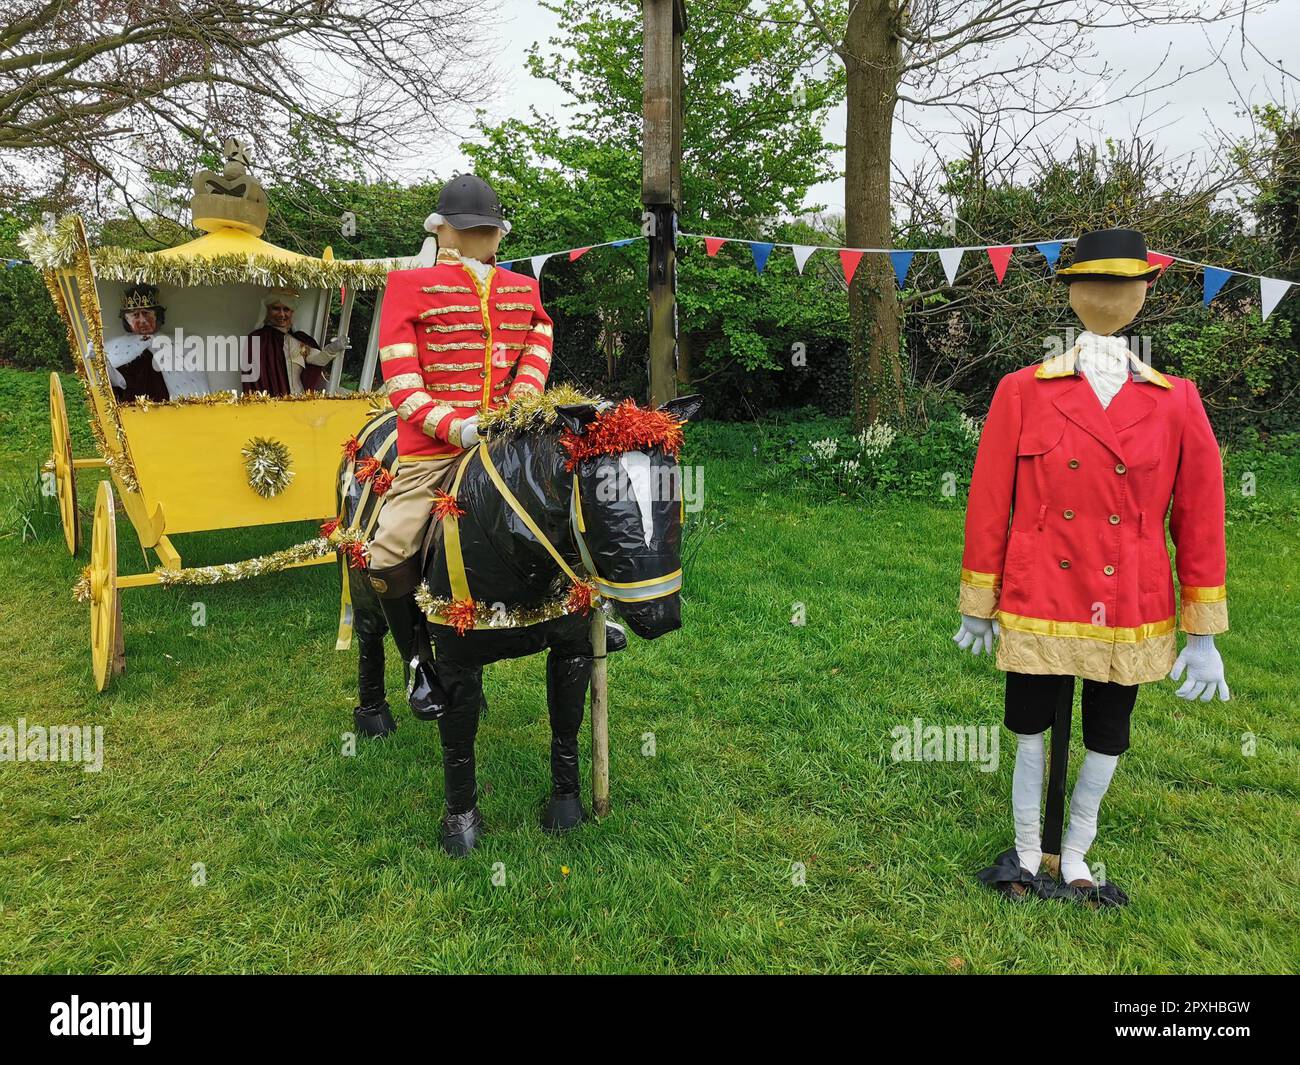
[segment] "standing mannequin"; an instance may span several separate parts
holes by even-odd
[[[1061,879],[1076,897],[1123,903],[1123,892],[1096,883],[1084,859],[1097,833],[1098,812],[1119,757],[1129,747],[1129,724],[1139,685],[1169,676],[1187,681],[1175,693],[1186,700],[1230,697],[1213,635],[1227,629],[1223,478],[1219,449],[1194,383],[1161,374],[1140,361],[1115,333],[1132,322],[1158,269],[1149,266],[1141,233],[1119,229],[1085,234],[1078,241],[1074,263],[1057,274],[1070,285],[1070,303],[1086,329],[1072,349],[1004,377],[997,388],[979,446],[968,504],[959,604],[963,620],[954,640],[975,655],[990,651],[997,636],[997,666],[1006,672],[1005,725],[1018,736],[1012,799],[1016,845],[980,877],[1001,890],[1020,895],[1037,882],[1042,854],[1040,820],[1046,729],[1051,726],[1062,685],[1081,677],[1085,757],[1070,802],[1069,828],[1061,847]],[[1165,513],[1175,545],[1185,646],[1175,660],[1174,590],[1165,541]]]

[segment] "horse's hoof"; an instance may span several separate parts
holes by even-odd
[[[562,835],[575,829],[588,819],[579,794],[560,796],[552,795],[549,799],[541,821],[542,831],[555,835]]]
[[[360,735],[373,738],[382,738],[396,731],[397,726],[388,703],[385,701],[374,707],[356,707],[353,712],[355,729]]]
[[[453,857],[462,857],[468,855],[475,847],[484,831],[482,817],[476,805],[469,812],[445,815],[442,822],[442,834],[440,845],[447,854]]]
[[[448,699],[438,677],[435,664],[423,661],[419,661],[414,668],[408,690],[408,701],[413,715],[419,720],[435,720],[443,716],[447,708]]]
[[[612,653],[626,649],[628,642],[626,632],[622,626],[612,621],[606,621],[605,627],[606,633],[606,654]]]

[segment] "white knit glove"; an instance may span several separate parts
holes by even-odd
[[[992,654],[994,647],[993,639],[999,635],[999,625],[995,619],[988,619],[962,614],[960,627],[953,639],[961,650],[969,649],[975,657],[983,653]]]
[[[477,429],[478,415],[474,415],[461,423],[459,427],[460,446],[465,449],[473,448],[479,443],[480,437]]]
[[[1188,700],[1212,701],[1216,692],[1222,701],[1228,701],[1231,695],[1226,683],[1224,665],[1220,654],[1215,646],[1213,635],[1188,634],[1185,645],[1177,658],[1169,677],[1178,682],[1186,669],[1186,680],[1175,693],[1178,697]]]
[[[350,346],[350,342],[348,336],[335,336],[324,345],[323,350],[329,356],[331,360],[344,353]]]

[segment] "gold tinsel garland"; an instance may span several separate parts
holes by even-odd
[[[233,390],[225,390],[201,395],[187,395],[159,402],[145,397],[138,397],[131,401],[130,406],[135,409],[145,411],[155,409],[188,406],[232,406],[324,400],[368,400],[373,408],[377,399],[386,398],[382,391],[358,391],[346,394],[332,394],[316,391],[310,391],[282,396],[274,396],[264,391],[244,393]]]
[[[177,570],[158,568],[156,572],[163,587],[187,585],[213,585],[231,582],[280,571],[298,563],[325,556],[337,550],[335,544],[327,537],[319,537],[271,554],[238,562],[202,567],[190,567]]]
[[[573,612],[570,608],[570,595],[567,593],[535,606],[514,606],[507,609],[498,609],[491,604],[475,603],[473,630],[494,630],[520,628],[559,618]],[[416,602],[429,621],[438,624],[448,624],[443,618],[453,605],[452,599],[434,597],[425,581],[420,583],[415,592]]]
[[[405,268],[402,262],[395,259],[370,262],[319,259],[312,257],[286,262],[268,257],[233,254],[197,259],[166,258],[134,249],[106,246],[94,251],[95,275],[105,281],[145,282],[183,287],[244,283],[269,287],[295,286],[314,289],[329,289],[341,286],[367,291],[384,287],[389,271]],[[38,224],[24,231],[18,239],[34,264],[45,272],[70,267],[76,258],[75,216],[65,216],[51,228]]]
[[[288,487],[295,475],[292,465],[292,458],[288,448],[284,443],[273,438],[253,437],[241,450],[249,486],[261,497],[267,499],[275,497]]]
[[[85,565],[72,588],[72,596],[75,602],[83,604],[91,602],[91,579],[92,569],[91,565]]]
[[[540,393],[530,390],[524,394],[509,401],[507,405],[484,412],[479,417],[480,432],[488,433],[522,431],[541,428],[553,424],[557,417],[556,408],[560,406],[577,405],[596,405],[602,402],[601,398],[586,394],[569,385],[558,385]]]

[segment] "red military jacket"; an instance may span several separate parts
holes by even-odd
[[[1074,349],[1047,361],[1006,375],[998,385],[980,440],[967,508],[959,603],[961,613],[1000,621],[997,667],[1014,672],[1070,675],[1128,685],[1158,680],[1170,671],[1175,657],[1175,596],[1166,541],[1166,513],[1175,546],[1183,631],[1206,634],[1227,630],[1224,488],[1220,451],[1194,383],[1164,375],[1133,358],[1133,373],[1105,409],[1086,380],[1076,372]]]
[[[537,279],[494,266],[484,283],[453,249],[441,249],[435,266],[389,273],[380,320],[379,349],[385,392],[398,414],[398,455],[407,461],[456,453],[461,448],[459,429],[468,417],[501,405],[528,390],[544,391],[552,358],[553,331],[551,319],[542,307]]]

